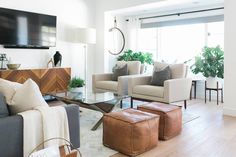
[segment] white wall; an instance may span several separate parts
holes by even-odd
[[[11,57],[12,61],[16,63],[20,63],[22,68],[45,68],[49,59],[53,56],[56,50],[60,51],[63,57],[62,67],[72,67],[72,75],[75,75],[83,77],[84,71],[84,63],[83,54],[84,50],[82,44],[72,43],[65,38],[66,30],[72,27],[95,27],[95,4],[94,0],[31,0],[1,0],[0,5],[1,7],[21,10],[52,15],[57,16],[57,46],[48,50],[19,49],[5,49],[2,47],[0,47],[0,53],[6,53],[8,57]],[[88,46],[88,63],[90,71],[87,72],[90,77],[93,72],[93,57],[94,46]]]
[[[236,4],[236,1],[230,0],[225,0],[225,94],[224,113],[225,115],[229,115],[236,116],[236,95],[235,97],[236,89],[236,69],[235,71],[236,64],[235,59],[236,61],[235,43],[236,39],[236,12],[235,8]]]
[[[162,0],[97,0],[96,3],[96,22],[97,36],[96,53],[96,57],[94,69],[96,73],[108,72],[109,70],[109,60],[110,54],[106,51],[104,46],[105,42],[104,43],[105,33],[109,30],[104,29],[105,27],[106,20],[111,18],[105,18],[105,13],[109,11],[112,11],[120,9],[127,8],[144,4],[161,1]]]

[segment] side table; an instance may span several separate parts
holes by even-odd
[[[219,91],[221,91],[221,101],[223,104],[223,87],[219,87],[219,82],[216,83],[216,88],[208,88],[207,85],[207,81],[205,81],[205,104],[207,100],[206,99],[206,94],[208,89],[209,91],[209,101],[211,101],[211,92],[212,90],[217,92],[217,105],[219,105],[219,97],[218,99],[219,95]]]

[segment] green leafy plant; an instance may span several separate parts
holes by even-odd
[[[201,54],[195,57],[195,65],[194,63],[191,67],[192,72],[195,74],[201,73],[206,77],[215,77],[224,78],[224,52],[219,46],[215,47],[204,47]]]
[[[153,64],[153,55],[151,53],[145,52],[133,52],[132,50],[128,50],[126,51],[116,59],[119,61],[139,61],[143,64],[145,63],[147,64],[151,64],[149,65]]]
[[[82,87],[85,85],[85,81],[82,79],[78,77],[73,77],[70,81],[68,87],[69,89],[73,88]]]

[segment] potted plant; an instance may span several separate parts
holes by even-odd
[[[68,86],[69,90],[69,91],[74,92],[83,92],[83,88],[85,84],[85,81],[79,77],[73,77],[70,81]]]
[[[153,55],[151,53],[147,52],[135,52],[131,50],[128,50],[126,51],[116,59],[119,61],[139,61],[143,64],[142,65],[141,69],[144,69],[140,71],[143,71],[143,73],[146,69],[145,63],[146,64],[152,65],[153,63]]]
[[[206,77],[207,85],[210,88],[216,88],[216,82],[219,81],[224,78],[224,52],[219,46],[215,47],[205,47],[203,48],[203,52],[199,55],[195,57],[195,65],[194,63],[191,67],[192,72],[195,74],[201,73]]]

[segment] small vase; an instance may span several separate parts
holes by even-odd
[[[54,66],[57,67],[61,67],[62,59],[62,55],[58,52],[60,51],[56,51],[56,52],[53,58],[54,60]]]
[[[207,87],[208,88],[212,88],[216,89],[217,87],[217,81],[218,83],[218,88],[222,88],[222,80],[220,78],[216,77],[208,77],[207,79],[206,77]]]

